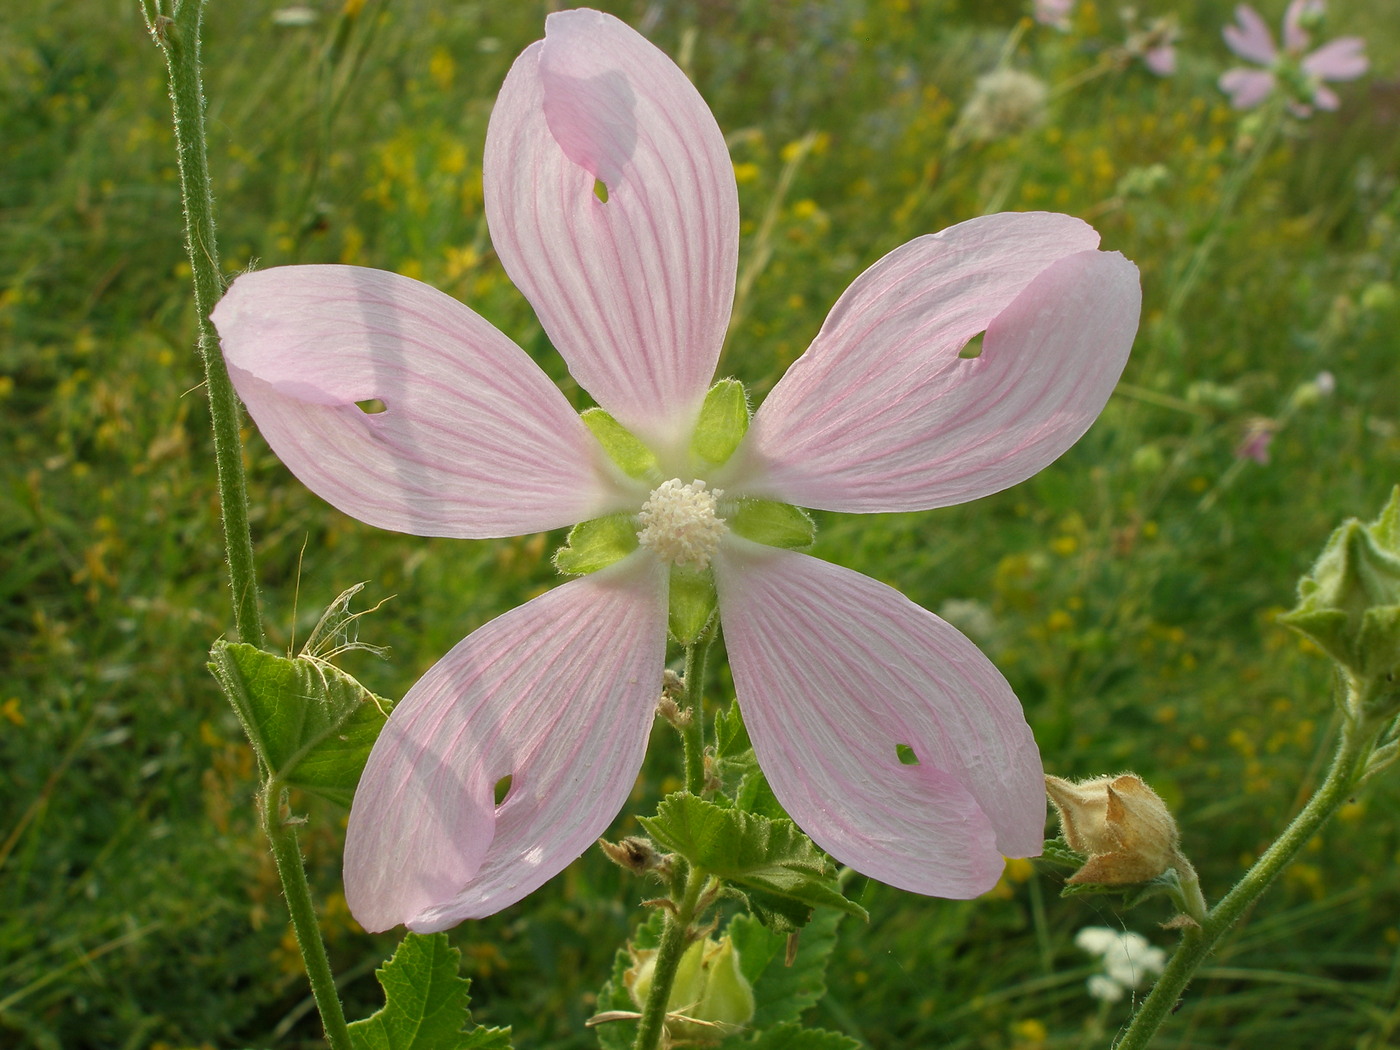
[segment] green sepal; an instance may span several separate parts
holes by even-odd
[[[658,470],[658,462],[655,456],[645,444],[602,408],[592,407],[581,413],[582,420],[598,440],[611,460],[629,477],[640,479],[651,477]]]
[[[555,554],[553,560],[557,571],[570,575],[585,575],[607,567],[623,559],[638,548],[636,521],[631,515],[618,514],[578,523],[571,529],[565,544]]]
[[[209,668],[238,714],[264,772],[290,787],[303,788],[348,807],[370,751],[393,704],[369,691],[349,675],[323,660],[307,656],[289,658],[266,652],[248,644],[219,641],[212,647]]]
[[[511,1050],[510,1028],[488,1028],[473,1024],[469,1008],[470,981],[459,975],[460,950],[451,946],[446,934],[421,935],[408,932],[390,960],[375,973],[385,993],[385,1006],[370,1017],[348,1025],[354,1050]]]
[[[696,643],[711,620],[717,607],[717,598],[712,577],[708,571],[699,572],[673,565],[670,574],[668,618],[668,629],[679,645],[688,646]]]
[[[775,501],[756,499],[744,499],[739,502],[737,509],[727,514],[726,523],[735,534],[758,543],[786,549],[802,549],[814,543],[816,528],[814,521],[807,512],[795,506]]]
[[[691,452],[701,460],[714,466],[728,461],[745,435],[750,421],[747,393],[739,381],[729,378],[715,383],[706,394],[691,442]]]
[[[772,819],[733,808],[726,808],[686,793],[674,793],[662,801],[655,816],[639,821],[656,842],[666,850],[680,854],[693,865],[727,881],[748,895],[757,917],[773,930],[790,933],[810,919],[812,907],[824,906],[867,919],[864,908],[842,895],[823,853],[788,819]]]

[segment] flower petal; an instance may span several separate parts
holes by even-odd
[[[1293,55],[1300,55],[1310,43],[1310,35],[1303,26],[1304,18],[1319,19],[1323,16],[1325,6],[1322,0],[1291,0],[1285,12],[1282,37],[1285,51]]]
[[[1231,105],[1238,109],[1248,109],[1258,105],[1274,90],[1276,81],[1273,73],[1262,70],[1248,70],[1241,68],[1234,68],[1223,73],[1219,79],[1219,88],[1231,96]]]
[[[212,312],[233,383],[270,447],[303,483],[345,513],[376,526],[414,534],[474,538],[516,535],[561,527],[616,509],[622,496],[608,480],[602,449],[560,392],[522,350],[474,312],[438,290],[399,275],[361,267],[308,264],[242,274]],[[357,402],[382,401],[384,411],[364,411]]]
[[[1046,214],[1005,214],[976,219],[895,249],[859,277],[837,303],[811,347],[789,370],[761,406],[729,476],[714,478],[724,488],[813,508],[859,512],[918,510],[962,502],[1011,486],[1040,470],[1077,441],[1097,417],[1121,373],[1136,330],[1141,297],[1136,268],[1118,254],[1094,251],[1098,234],[1076,218]],[[964,359],[958,353],[975,334],[986,331],[980,357]]]
[[[344,889],[352,914],[370,932],[402,923],[419,932],[431,932],[498,911],[534,891],[583,852],[609,826],[634,785],[660,689],[665,657],[666,573],[654,558],[633,558],[586,578],[567,583],[479,628],[430,669],[396,707],[376,743],[358,788],[347,828]],[[507,775],[513,779],[504,802],[494,805],[494,786]]]
[[[973,897],[996,884],[1004,856],[1035,856],[1041,849],[1045,816],[1042,770],[1034,740],[1009,685],[982,653],[955,629],[890,588],[860,574],[801,554],[730,539],[714,563],[724,635],[738,698],[760,764],[781,804],[808,835],[837,859],[881,881],[916,892],[951,897]],[[902,764],[897,745],[912,747],[919,764]]]
[[[1361,76],[1369,69],[1369,62],[1364,53],[1365,42],[1362,37],[1341,37],[1324,45],[1302,60],[1302,66],[1305,72],[1312,76],[1332,81],[1347,81]]]
[[[1271,33],[1263,18],[1248,5],[1241,4],[1235,9],[1238,26],[1228,25],[1223,28],[1222,33],[1227,46],[1238,56],[1261,65],[1268,65],[1272,63],[1277,53]]]
[[[549,15],[545,40],[530,46],[515,62],[500,92],[488,131],[484,168],[485,202],[491,236],[506,270],[531,304],[579,383],[609,412],[639,435],[663,445],[684,437],[711,380],[726,328],[734,294],[738,236],[737,188],[729,155],[716,121],[696,90],[668,57],[621,21],[596,11],[578,10]],[[599,182],[606,187],[606,202],[594,190]]]

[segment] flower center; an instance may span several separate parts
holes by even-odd
[[[677,478],[665,482],[653,491],[639,513],[638,519],[642,527],[637,534],[638,544],[651,550],[667,563],[699,571],[706,569],[727,529],[725,521],[716,514],[716,498],[723,495],[722,490],[708,490],[701,479],[685,485]]]

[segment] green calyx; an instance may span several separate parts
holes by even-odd
[[[668,630],[679,645],[688,646],[697,643],[717,610],[717,597],[711,572],[707,570],[700,571],[674,566],[670,570]]]
[[[565,545],[555,553],[553,560],[557,570],[567,575],[585,575],[610,566],[636,550],[638,545],[635,517],[625,514],[616,514],[579,523],[571,529]]]
[[[1400,485],[1378,518],[1368,525],[1353,518],[1335,530],[1311,572],[1300,581],[1298,606],[1281,617],[1279,621],[1309,637],[1356,678],[1393,680],[1400,669]]]
[[[658,459],[647,446],[602,408],[593,407],[581,413],[581,419],[598,440],[611,460],[623,473],[632,478],[643,479],[654,475],[658,469]]]
[[[751,419],[746,392],[740,382],[732,378],[719,381],[710,388],[703,403],[691,441],[691,452],[698,461],[715,467],[728,461],[746,434]]]
[[[745,499],[739,501],[736,509],[729,513],[726,522],[733,533],[757,543],[787,549],[801,549],[811,545],[815,538],[815,525],[809,514],[800,508],[771,500]]]

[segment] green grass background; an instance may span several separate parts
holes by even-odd
[[[1174,10],[1182,23],[1178,74],[1160,80],[1135,62],[1056,93],[1038,126],[955,149],[951,133],[976,78],[1003,59],[1058,86],[1095,67],[1122,28],[1116,7],[1081,4],[1071,33],[1024,25],[1010,0],[640,0],[607,4],[683,63],[727,133],[740,182],[746,288],[723,366],[761,395],[801,351],[844,286],[884,252],[910,238],[995,209],[1056,209],[1085,217],[1142,269],[1145,318],[1123,385],[1085,440],[1034,480],[968,506],[916,515],[823,516],[815,553],[880,578],[965,625],[1018,689],[1051,771],[1068,777],[1135,769],[1172,803],[1209,898],[1219,897],[1317,783],[1334,731],[1328,665],[1273,621],[1333,526],[1346,515],[1374,516],[1400,475],[1400,20],[1393,0],[1334,0],[1328,31],[1367,34],[1372,75],[1342,89],[1342,110],[1290,126],[1224,213],[1217,204],[1251,132],[1214,85],[1232,59],[1218,37],[1226,4],[1142,4],[1143,17]],[[230,628],[206,411],[197,361],[162,63],[134,3],[41,0],[13,7],[0,27],[0,969],[0,1045],[31,1049],[312,1046],[318,1031],[268,853],[255,825],[252,758],[203,664],[210,643]],[[210,145],[225,268],[339,260],[398,270],[442,286],[499,325],[578,395],[490,250],[481,207],[480,152],[490,105],[512,58],[541,34],[546,3],[323,2],[311,27],[277,26],[272,2],[211,4],[205,36]],[[846,923],[815,1024],[846,1029],[876,1047],[1053,1048],[1106,1047],[1129,1004],[1101,1008],[1084,993],[1091,962],[1072,945],[1083,925],[1129,927],[1168,947],[1160,904],[1122,915],[1098,900],[1059,901],[1060,871],[1015,864],[997,892],[973,903],[923,899],[856,881],[871,924]],[[1164,1049],[1400,1047],[1400,796],[1393,773],[1357,796],[1212,958],[1159,1040]],[[272,644],[291,647],[342,588],[367,580],[366,598],[394,597],[362,626],[364,639],[393,649],[388,662],[350,653],[346,668],[393,697],[469,630],[550,585],[555,535],[477,543],[398,537],[351,521],[304,491],[249,429],[247,447],[254,529]],[[456,931],[480,1022],[514,1025],[521,1047],[591,1047],[582,1021],[646,890],[590,854],[525,903]],[[364,935],[347,915],[338,882],[344,813],[308,801],[304,844],[352,1017],[378,1005],[373,973],[394,939]],[[643,814],[676,779],[673,741],[658,733],[636,799]],[[1242,439],[1266,421],[1277,429],[1267,465],[1236,457]],[[1167,309],[1197,244],[1217,240],[1179,310]],[[1294,393],[1326,369],[1337,390],[1313,401]]]

